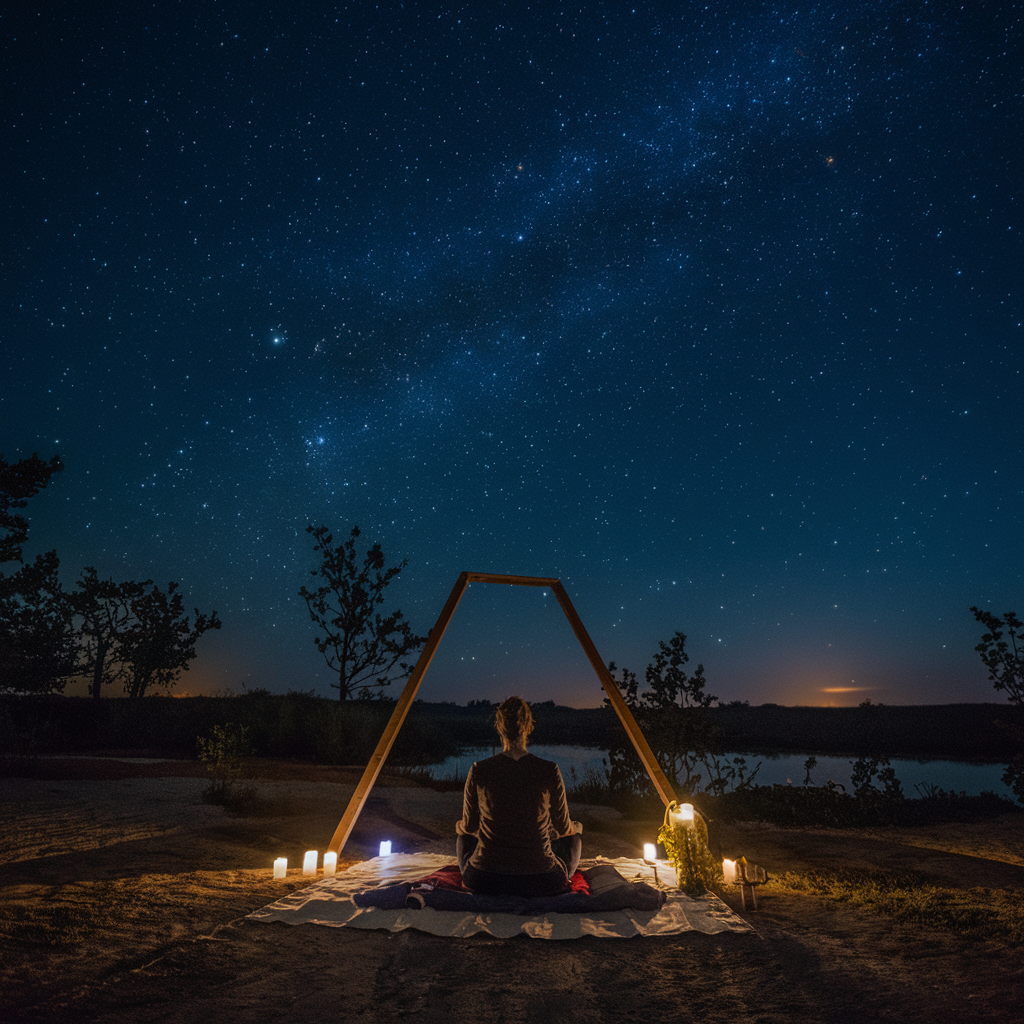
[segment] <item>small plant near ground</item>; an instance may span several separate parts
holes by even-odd
[[[584,766],[580,774],[573,765],[569,769],[569,778],[567,782],[567,793],[570,798],[581,803],[598,805],[608,803],[610,794],[609,785],[609,774],[607,764],[607,759],[603,759],[601,770],[592,765]]]
[[[1024,912],[1015,893],[1007,890],[974,888],[961,889],[934,883],[927,876],[912,872],[874,871],[847,869],[833,872],[785,873],[773,877],[783,887],[848,903],[891,917],[898,921],[930,927],[936,927],[977,938],[996,939],[1018,943],[1024,940]]]
[[[211,781],[203,794],[204,802],[225,806],[232,802],[234,785],[244,773],[246,760],[251,754],[247,727],[234,723],[213,726],[210,737],[197,737],[198,758],[205,765]]]
[[[441,792],[463,791],[465,784],[465,776],[459,774],[457,767],[452,769],[449,775],[437,777],[433,775],[429,767],[421,766],[399,766],[389,770],[389,774],[409,781],[415,784]]]
[[[851,779],[857,798],[869,799],[880,794],[889,800],[900,801],[904,799],[901,784],[887,757],[861,757],[852,763]]]

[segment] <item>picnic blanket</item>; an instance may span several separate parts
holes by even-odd
[[[628,882],[639,881],[657,893],[658,908],[590,909],[568,912],[527,908],[524,913],[459,907],[440,909],[426,905],[416,910],[403,904],[390,909],[358,905],[355,894],[399,885],[407,895],[414,883],[452,864],[450,856],[433,854],[394,854],[361,862],[331,878],[322,879],[247,916],[254,921],[400,931],[411,928],[439,936],[464,937],[482,933],[505,939],[519,934],[546,939],[572,939],[588,935],[605,938],[669,935],[692,931],[708,934],[751,931],[749,926],[712,893],[693,900],[677,890],[675,873],[664,861],[654,866],[636,858],[598,859],[593,866],[609,865]],[[553,899],[570,899],[578,894],[572,893]],[[450,896],[462,895],[450,889]]]

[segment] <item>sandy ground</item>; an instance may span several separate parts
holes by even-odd
[[[248,922],[244,915],[305,884],[297,866],[305,849],[326,847],[359,772],[264,762],[256,787],[267,803],[259,815],[238,818],[200,801],[204,781],[194,764],[105,762],[63,759],[40,765],[37,777],[0,779],[0,1016],[4,1021],[127,1022],[390,1020],[403,1017],[454,1024],[487,1021],[692,1021],[818,1024],[835,1021],[1020,1021],[1024,1012],[1024,966],[1019,948],[895,922],[886,917],[773,884],[761,890],[759,911],[744,913],[754,933],[620,940],[443,939],[415,932],[391,933]],[[725,852],[744,853],[773,872],[858,867],[914,867],[946,885],[1020,893],[1024,886],[1024,815],[1010,814],[982,825],[846,831],[735,825],[718,833]],[[373,853],[380,838],[392,838],[398,851],[451,851],[461,796],[379,782],[343,856],[351,862]],[[653,839],[657,825],[624,821],[609,809],[576,807],[573,814],[586,823],[584,856],[634,856],[641,841]],[[272,881],[271,861],[282,854],[293,867],[285,881]],[[725,900],[742,914],[737,890],[728,888]]]

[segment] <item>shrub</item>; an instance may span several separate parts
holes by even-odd
[[[247,728],[232,722],[223,726],[214,725],[210,737],[197,737],[198,758],[205,765],[211,780],[203,795],[204,802],[225,805],[231,801],[234,782],[244,774],[245,760],[251,753]]]

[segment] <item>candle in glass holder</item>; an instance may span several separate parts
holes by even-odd
[[[303,876],[316,876],[318,858],[318,851],[314,850],[305,852],[303,864]]]
[[[644,843],[644,850],[643,859],[646,861],[652,861],[656,860],[656,846],[652,843]]]
[[[385,840],[380,842],[379,851],[379,856],[389,856],[392,851],[392,842],[389,840]]]
[[[287,859],[283,857],[274,859],[273,872],[273,879],[283,879],[286,877],[287,867]]]
[[[337,852],[325,852],[323,864],[323,874],[325,878],[336,875],[337,861]]]

